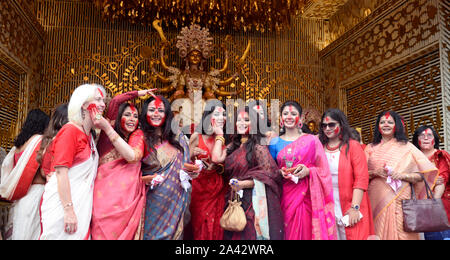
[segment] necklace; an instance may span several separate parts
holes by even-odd
[[[328,143],[326,145],[326,149],[330,151],[334,151],[339,149],[341,144],[341,142],[339,142],[337,146],[333,147],[330,147]]]
[[[243,144],[247,142],[248,141],[248,137],[242,137],[241,140],[241,144]]]

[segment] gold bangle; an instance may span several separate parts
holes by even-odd
[[[222,145],[225,145],[225,138],[222,136],[216,136],[215,141],[220,141],[224,144]]]

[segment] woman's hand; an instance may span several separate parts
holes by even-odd
[[[69,233],[67,234],[72,234],[76,233],[77,229],[77,223],[78,225],[76,214],[74,213],[73,206],[66,206],[64,209],[64,232]]]
[[[206,151],[198,147],[195,147],[193,150],[193,154],[195,157],[199,155],[206,155],[207,153]]]
[[[407,179],[408,175],[403,174],[396,172],[392,172],[391,174],[391,178],[394,180],[398,180],[407,181]]]
[[[152,95],[153,96],[155,91],[157,91],[157,88],[153,88],[153,89],[142,90],[138,91],[138,95],[139,97],[148,95]]]
[[[142,176],[141,179],[145,184],[146,185],[150,185],[152,180],[158,175],[156,174],[152,174],[154,175],[150,175]]]
[[[369,171],[369,174],[373,177],[379,177],[386,178],[388,177],[387,172],[387,170],[383,168],[381,168],[381,167],[377,169],[372,171]]]
[[[283,177],[283,178],[288,179],[290,179],[289,174],[291,174],[285,171],[286,169],[283,167],[284,168],[280,169],[280,172]]]
[[[292,174],[300,179],[302,179],[309,175],[310,173],[310,171],[308,167],[307,167],[303,164],[299,164],[297,167],[297,168]]]
[[[345,215],[349,215],[349,223],[350,227],[351,227],[357,224],[360,220],[359,211],[352,208],[350,208],[345,214]]]

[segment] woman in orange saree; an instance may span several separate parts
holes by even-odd
[[[374,218],[375,234],[382,240],[419,240],[419,233],[412,233],[404,231],[403,221],[402,200],[406,199],[410,199],[411,195],[410,183],[412,183],[419,198],[423,198],[425,194],[424,184],[422,181],[420,174],[424,175],[427,181],[434,179],[439,170],[427,159],[425,155],[412,144],[408,142],[401,117],[395,111],[384,111],[378,115],[375,127],[373,142],[366,147],[365,151],[368,161],[368,167],[370,179],[368,192]]]

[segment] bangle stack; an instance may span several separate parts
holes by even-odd
[[[224,144],[225,146],[225,138],[222,136],[216,136],[215,141],[221,141],[223,146]]]

